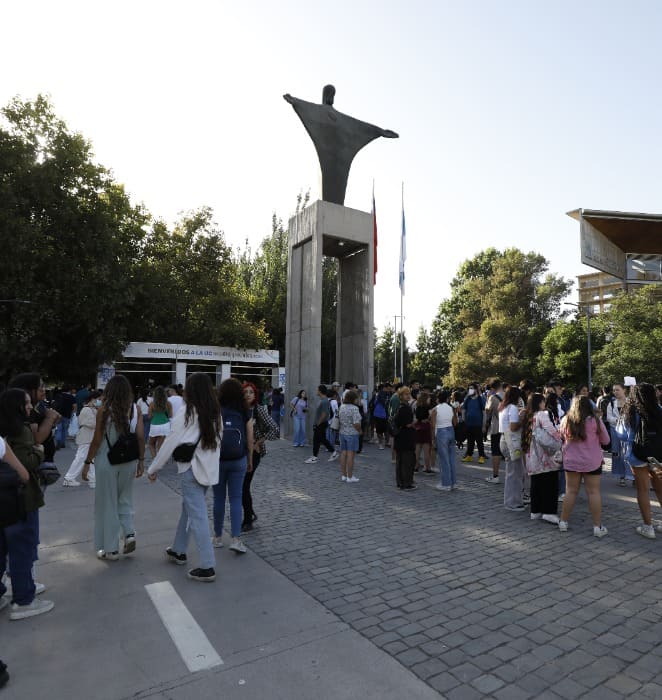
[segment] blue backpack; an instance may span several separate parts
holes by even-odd
[[[239,411],[227,408],[222,408],[221,413],[223,420],[223,431],[221,443],[220,459],[226,461],[241,459],[247,454],[246,417]]]

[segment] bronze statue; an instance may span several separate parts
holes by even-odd
[[[365,146],[373,140],[381,136],[387,138],[398,138],[398,134],[359,120],[337,111],[333,106],[335,91],[334,85],[326,85],[323,90],[323,104],[310,103],[285,93],[284,99],[291,104],[314,143],[320,163],[322,174],[322,200],[343,205],[350,167],[355,155]]]

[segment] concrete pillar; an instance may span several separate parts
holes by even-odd
[[[303,388],[308,392],[310,409],[306,418],[309,438],[316,399],[316,390],[321,378],[322,287],[323,283],[322,259],[324,255],[339,258],[339,277],[336,351],[336,377],[340,382],[351,381],[371,387],[373,382],[373,319],[374,315],[373,270],[373,224],[371,214],[328,202],[316,201],[289,221],[288,280],[286,351],[287,403]],[[284,434],[291,435],[292,422],[286,410]]]

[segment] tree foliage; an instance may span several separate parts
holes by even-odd
[[[374,353],[375,382],[376,384],[388,381],[393,381],[400,378],[401,342],[401,336],[400,332],[396,333],[393,326],[387,325],[379,336],[376,335],[375,354]],[[404,365],[404,377],[409,379],[410,371],[410,355],[407,343],[406,333],[404,335],[404,344],[402,344]],[[394,369],[394,361],[396,365]]]

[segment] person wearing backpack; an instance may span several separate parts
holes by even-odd
[[[226,495],[230,502],[231,542],[229,549],[239,554],[246,553],[247,549],[240,538],[242,523],[242,491],[245,474],[253,470],[253,427],[252,414],[247,403],[242,384],[236,379],[230,378],[222,382],[218,391],[218,397],[223,423],[223,434],[221,442],[219,482],[213,486],[214,500],[213,510],[214,530],[213,547],[223,547],[222,536],[224,524]]]
[[[181,485],[182,501],[182,510],[172,546],[167,548],[165,553],[168,560],[177,565],[185,565],[187,561],[187,552],[190,535],[194,538],[199,558],[199,567],[189,570],[187,577],[198,582],[213,582],[215,578],[215,559],[210,536],[206,497],[209,486],[213,486],[219,481],[219,462],[222,428],[218,400],[209,376],[201,372],[188,375],[184,392],[184,408],[175,415],[170,432],[147,471],[150,482],[156,481],[158,472],[172,455],[176,463]]]
[[[649,539],[655,539],[656,532],[662,532],[662,524],[659,522],[653,523],[649,491],[652,486],[662,507],[662,478],[659,471],[651,469],[647,460],[649,456],[662,461],[662,409],[658,404],[654,385],[643,383],[630,388],[630,395],[623,408],[623,420],[625,431],[618,436],[625,444],[625,462],[631,469],[634,475],[638,506],[644,523],[636,528],[637,533]]]

